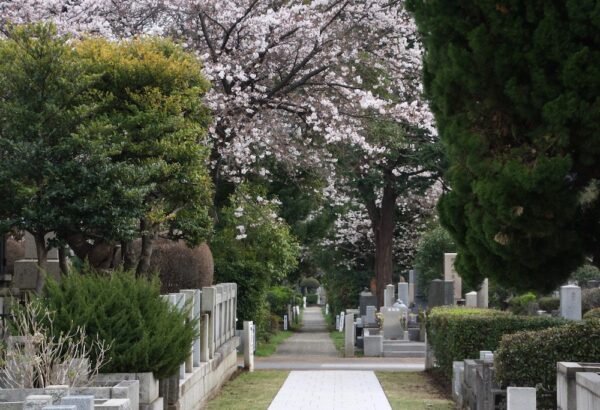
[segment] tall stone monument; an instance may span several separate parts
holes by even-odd
[[[445,281],[454,281],[454,302],[462,298],[462,280],[456,271],[454,267],[455,260],[457,255],[456,253],[444,253],[444,277]]]
[[[24,290],[35,290],[39,274],[39,269],[36,246],[34,237],[28,232],[25,233],[25,258],[15,262],[12,286]],[[58,257],[58,250],[52,247],[47,254],[47,274],[57,280],[60,279],[60,269]],[[47,234],[46,241],[51,240],[55,234]]]

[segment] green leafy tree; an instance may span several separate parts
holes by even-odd
[[[415,256],[414,266],[419,272],[417,286],[427,296],[429,284],[433,279],[444,279],[444,253],[455,252],[456,246],[449,233],[438,225],[424,234],[418,246]]]
[[[114,244],[121,242],[126,250],[134,237],[142,236],[142,249],[139,261],[133,259],[130,252],[124,252],[127,268],[137,263],[138,275],[147,272],[154,239],[159,235],[185,240],[192,246],[205,240],[213,226],[207,211],[212,203],[212,186],[208,175],[205,133],[210,116],[201,99],[209,85],[202,75],[197,59],[166,40],[149,39],[114,42],[99,39],[75,40],[57,35],[54,26],[39,24],[9,27],[0,46],[0,196],[12,200],[0,202],[0,230],[17,229],[30,231],[35,237],[41,273],[37,286],[38,291],[42,290],[48,249],[52,245],[68,243],[80,259],[88,259],[95,267],[106,268],[113,266]],[[51,245],[45,239],[45,235],[53,230],[58,235]]]
[[[508,287],[545,292],[566,280],[571,272],[582,263],[585,254],[594,255],[594,264],[600,263],[599,228],[600,204],[598,192],[600,148],[597,136],[600,132],[600,38],[598,34],[598,6],[596,1],[494,1],[472,0],[458,2],[409,0],[409,7],[413,10],[427,50],[424,62],[424,82],[451,165],[447,176],[452,189],[439,202],[440,220],[457,242],[459,253],[456,267],[463,278],[474,286],[487,276]]]
[[[241,184],[230,197],[228,206],[224,207],[219,216],[219,225],[211,244],[215,261],[215,279],[221,282],[236,282],[238,286],[238,318],[240,323],[244,320],[253,320],[261,331],[265,331],[267,310],[267,293],[271,285],[281,282],[289,272],[293,271],[297,266],[300,250],[299,245],[284,220],[278,217],[279,200],[268,200],[264,190],[247,184]]]
[[[118,166],[110,162],[114,141],[108,136],[101,121],[95,121],[102,101],[90,88],[96,77],[89,73],[65,37],[58,36],[52,25],[8,26],[5,38],[0,41],[0,198],[0,230],[16,229],[29,231],[34,236],[41,273],[37,285],[38,292],[43,286],[47,257],[50,246],[45,237],[48,232],[57,230],[62,224],[69,224],[88,210],[105,223],[103,216],[110,216],[113,226],[118,223],[125,232],[130,226],[139,202],[130,190],[115,185],[111,178],[119,173]],[[101,209],[111,209],[110,215],[96,211]],[[83,194],[87,200],[78,201]],[[76,215],[69,213],[74,210],[78,211]]]

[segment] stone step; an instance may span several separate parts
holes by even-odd
[[[406,342],[386,343],[384,340],[383,349],[384,352],[408,352],[412,351],[417,352],[425,352],[426,348],[424,343],[416,342]]]
[[[410,352],[412,351],[425,353],[425,349],[415,348],[394,347],[384,347],[383,351],[386,352],[396,352],[400,353],[405,352]]]
[[[403,352],[389,351],[384,351],[383,353],[383,357],[405,358],[425,358],[425,352],[417,351],[407,351]]]

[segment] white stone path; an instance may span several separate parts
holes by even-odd
[[[391,410],[391,407],[378,380],[373,371],[291,371],[284,384],[271,404],[268,410]]]

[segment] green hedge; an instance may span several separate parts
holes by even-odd
[[[582,317],[587,320],[590,319],[600,319],[600,308],[595,308],[590,310]]]
[[[306,296],[307,300],[307,305],[312,305],[317,304],[318,300],[318,295],[316,294],[309,294]]]
[[[521,332],[504,336],[495,355],[495,368],[497,381],[505,386],[537,387],[547,390],[556,390],[556,363],[560,361],[575,362],[600,362],[600,320],[590,320],[582,322],[572,323],[558,327],[536,331]]]
[[[548,297],[541,297],[538,301],[539,308],[547,312],[551,312],[554,310],[558,310],[560,307],[560,300],[559,298],[547,296]]]
[[[136,278],[132,272],[115,272],[109,275],[103,275],[87,272],[84,274],[73,273],[61,279],[60,285],[50,279],[46,284],[44,297],[40,299],[42,303],[55,313],[53,325],[54,332],[68,332],[74,327],[83,326],[90,338],[96,336],[112,344],[108,353],[109,361],[102,367],[101,372],[153,372],[157,378],[169,377],[177,372],[181,363],[187,358],[197,330],[193,324],[187,321],[187,313],[178,311],[160,296],[160,285],[157,277],[150,281],[144,278]]]
[[[438,366],[446,377],[451,378],[452,372],[452,362],[471,358],[479,358],[480,350],[496,350],[503,335],[513,333],[524,330],[541,329],[565,323],[563,320],[549,317],[538,317],[518,316],[510,313],[492,309],[482,309],[447,307],[436,307],[427,315],[426,326],[428,342],[434,351]]]

